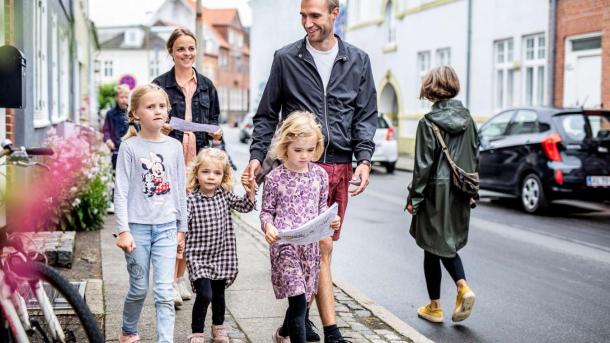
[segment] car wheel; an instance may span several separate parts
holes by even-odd
[[[388,174],[390,174],[394,173],[396,164],[396,162],[385,162],[384,165]]]
[[[547,201],[542,184],[541,180],[537,175],[533,174],[528,174],[523,180],[521,185],[521,189],[520,196],[522,205],[525,212],[530,213],[534,213],[539,212],[543,210],[547,207]]]

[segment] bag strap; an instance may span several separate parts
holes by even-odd
[[[459,175],[458,168],[457,164],[455,163],[449,153],[448,149],[444,140],[442,136],[441,131],[436,124],[426,119],[431,125],[436,138],[442,148],[442,150],[446,157],[453,172],[457,175]]]

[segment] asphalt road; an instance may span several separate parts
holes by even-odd
[[[412,174],[399,171],[392,175],[385,174],[383,170],[375,168],[369,188],[360,196],[350,199],[341,239],[335,246],[333,257],[333,277],[347,282],[431,339],[438,342],[610,342],[610,212],[610,207],[579,203],[563,203],[555,206],[551,212],[543,216],[525,215],[513,201],[485,199],[472,213],[469,242],[460,252],[469,284],[478,297],[472,316],[460,324],[453,324],[450,318],[455,299],[455,287],[449,275],[443,270],[442,304],[445,311],[445,324],[435,325],[417,318],[416,309],[428,301],[423,272],[423,253],[408,233],[411,217],[403,212],[406,190]],[[226,139],[228,148],[240,174],[248,160],[248,145],[237,142],[237,129],[226,129]]]

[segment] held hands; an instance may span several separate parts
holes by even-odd
[[[278,231],[276,227],[273,224],[269,223],[265,225],[265,238],[269,245],[273,244],[279,240]]]
[[[250,180],[249,176],[246,174],[242,174],[241,179],[242,186],[243,186],[246,191],[248,196],[251,201],[254,201],[256,194],[258,190],[258,186],[255,181],[256,180]]]
[[[250,160],[246,168],[242,174],[242,178],[245,174],[249,179],[249,180],[254,181],[256,176],[260,172],[261,168],[261,162],[255,159],[251,160]]]
[[[129,231],[124,231],[119,234],[116,239],[116,245],[120,248],[127,253],[131,253],[132,252],[136,249],[136,245],[133,239],[133,237]]]
[[[340,229],[341,221],[341,220],[340,216],[336,216],[330,224],[330,228],[336,231]]]
[[[177,235],[177,255],[183,256],[181,255],[184,254],[185,246],[185,233],[183,232],[178,232]]]
[[[350,182],[350,184],[358,188],[350,190],[351,196],[356,196],[362,193],[367,187],[369,183],[369,176],[371,168],[365,164],[358,165]]]

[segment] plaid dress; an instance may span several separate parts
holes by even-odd
[[[236,249],[236,239],[230,210],[233,209],[242,213],[251,211],[256,204],[250,201],[246,195],[240,197],[230,192],[226,192],[218,188],[213,197],[208,197],[197,190],[189,194],[187,198],[188,218],[188,231],[186,235],[186,253],[189,276],[191,282],[201,278],[206,278],[212,280],[226,280],[226,287],[230,286],[236,278],[238,271],[238,261]]]

